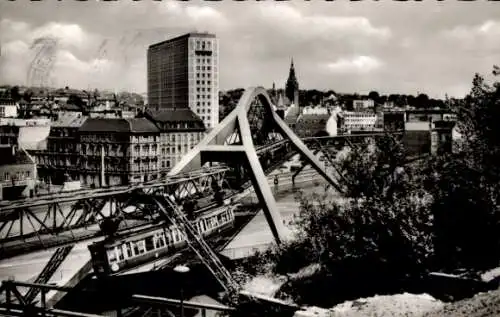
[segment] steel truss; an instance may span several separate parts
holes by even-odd
[[[184,156],[180,162],[170,171],[169,175],[173,175],[198,168],[208,162],[222,162],[232,165],[241,165],[245,166],[259,200],[262,204],[265,215],[274,237],[277,243],[281,243],[284,237],[285,229],[279,213],[276,207],[276,203],[264,172],[267,166],[273,163],[273,151],[283,152],[292,147],[299,153],[334,187],[341,191],[335,180],[322,169],[320,163],[308,148],[273,110],[271,101],[265,89],[261,87],[247,89],[244,93],[235,109],[192,150]],[[259,154],[256,149],[262,149]]]
[[[154,216],[147,209],[141,198],[143,193],[152,195],[167,194],[173,197],[178,204],[185,199],[203,197],[212,193],[212,187],[216,184],[220,187],[225,186],[224,182],[228,167],[217,167],[201,169],[195,172],[187,173],[177,176],[171,176],[163,180],[136,185],[90,190],[80,190],[72,192],[42,196],[31,199],[11,201],[0,207],[0,259],[32,251],[38,249],[66,245],[97,236],[102,235],[99,225],[108,220],[121,220],[121,226],[135,226],[150,222]]]

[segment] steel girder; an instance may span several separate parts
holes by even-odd
[[[285,229],[270,187],[268,183],[256,149],[260,148],[262,153],[276,147],[276,142],[281,142],[283,147],[292,147],[299,153],[333,186],[339,189],[335,180],[322,169],[320,163],[307,147],[301,140],[273,110],[271,101],[265,89],[261,87],[255,87],[246,90],[233,111],[217,126],[170,171],[169,176],[199,168],[209,161],[219,161],[226,162],[232,165],[241,164],[247,166],[254,189],[261,203],[268,223],[277,243],[281,242],[284,237]],[[227,140],[232,138],[237,139],[236,143]]]
[[[169,177],[165,180],[130,186],[122,186],[115,188],[105,188],[93,190],[83,190],[9,202],[5,205],[0,207],[0,259],[42,248],[60,246],[74,243],[101,235],[99,224],[106,219],[125,220],[122,225],[132,226],[141,225],[152,220],[150,212],[144,209],[148,206],[143,203],[142,194],[167,194],[173,196],[177,202],[192,196],[199,198],[210,194],[214,182],[222,188],[226,173],[229,169],[225,167],[215,167],[173,177]]]

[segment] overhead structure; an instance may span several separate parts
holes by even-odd
[[[262,205],[268,223],[275,239],[279,245],[285,237],[285,229],[270,187],[268,183],[256,149],[279,141],[288,143],[321,175],[337,190],[343,191],[336,182],[321,166],[320,162],[301,140],[274,111],[270,98],[263,87],[254,87],[246,90],[233,111],[217,126],[170,171],[170,176],[199,168],[208,162],[223,162],[229,165],[242,165],[247,168],[255,191]]]
[[[30,48],[34,52],[34,56],[29,66],[27,77],[27,85],[35,87],[47,87],[51,85],[51,73],[55,65],[58,43],[58,39],[51,37],[42,37],[34,40]]]

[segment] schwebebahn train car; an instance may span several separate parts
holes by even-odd
[[[113,275],[169,255],[173,255],[178,251],[183,249],[187,246],[186,237],[175,225],[165,226],[145,229],[138,232],[131,233],[119,234],[104,240],[96,242],[88,246],[91,254],[93,268],[95,273],[101,275]],[[196,219],[191,222],[201,236],[205,238],[221,233],[233,227],[235,218],[232,206],[224,206],[207,211],[197,215]]]

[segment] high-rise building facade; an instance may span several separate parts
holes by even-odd
[[[218,41],[214,34],[200,33],[190,33],[159,43],[151,45],[148,49],[147,65],[148,75],[148,95],[149,109],[154,110],[185,108],[190,108],[195,114],[201,118],[207,129],[211,129],[218,124],[218,113],[219,109],[218,98],[219,83],[218,72],[219,57],[218,52]]]

